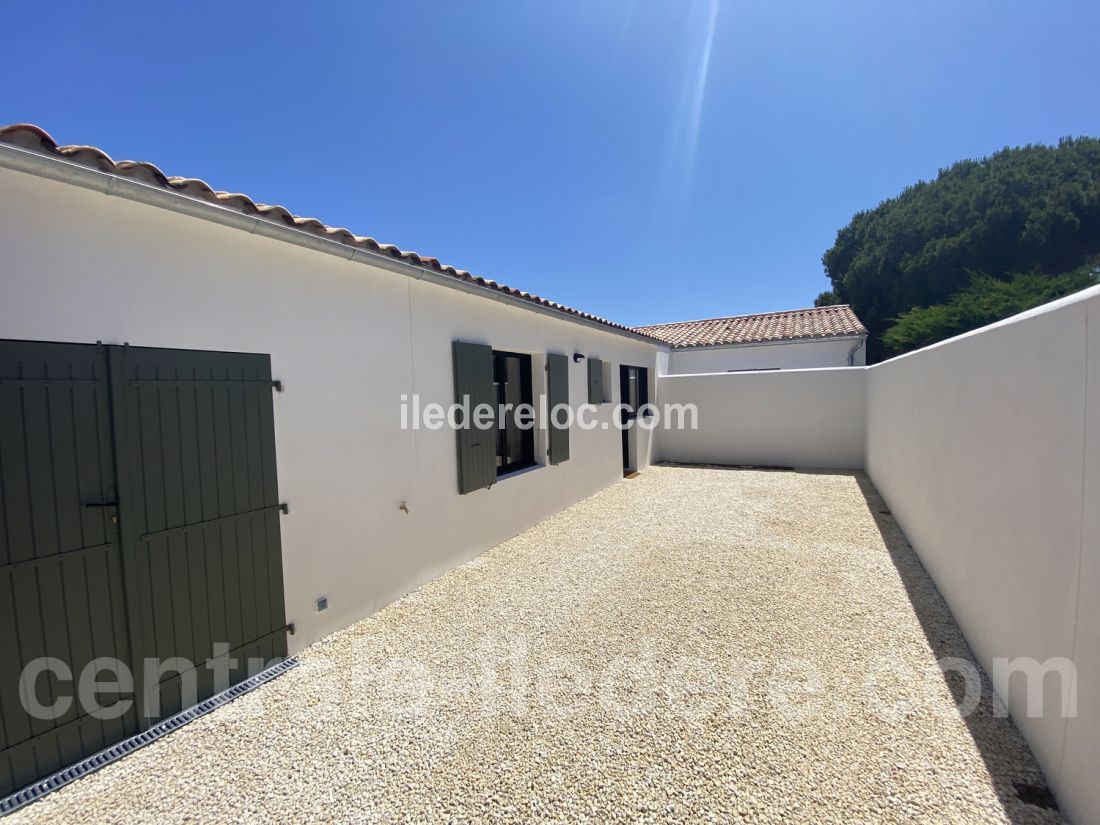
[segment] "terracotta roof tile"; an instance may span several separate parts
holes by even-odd
[[[246,195],[216,190],[200,179],[166,175],[152,163],[132,161],[116,161],[96,147],[75,145],[59,145],[46,131],[32,124],[14,124],[0,127],[0,142],[38,153],[57,157],[104,172],[170,190],[187,197],[207,202],[276,223],[282,224],[350,246],[376,252],[465,282],[477,284],[554,310],[563,314],[575,316],[619,330],[645,335],[645,333],[611,321],[440,263],[437,259],[379,242],[372,237],[356,235],[347,229],[329,226],[317,219],[297,216],[282,206],[257,203]]]
[[[723,345],[844,336],[867,335],[867,330],[848,304],[825,307],[698,320],[637,327],[635,331],[655,337],[674,347],[687,347]]]

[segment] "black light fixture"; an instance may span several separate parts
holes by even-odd
[[[585,356],[580,353],[574,353],[573,358],[574,363],[578,363],[584,360]]]

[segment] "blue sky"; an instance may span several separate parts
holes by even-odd
[[[139,159],[351,229],[621,322],[637,324],[808,306],[827,283],[819,259],[851,216],[961,158],[982,156],[1007,145],[1054,141],[1065,135],[1100,135],[1100,71],[1094,55],[1100,3],[1071,0],[882,0],[868,1],[556,0],[552,2],[405,0],[391,3],[96,3],[49,11],[23,3],[5,9],[5,69],[0,75],[0,122],[35,121],[61,142],[96,144],[117,159]]]

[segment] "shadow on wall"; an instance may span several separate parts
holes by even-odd
[[[856,479],[878,530],[904,585],[910,602],[936,659],[959,658],[972,662],[982,675],[982,698],[976,709],[963,719],[984,761],[1007,818],[1012,822],[1060,821],[1056,803],[1025,740],[1009,717],[995,715],[995,707],[1004,707],[996,698],[988,675],[981,669],[946,603],[876,489],[864,472],[846,473]],[[944,677],[957,705],[963,700],[966,688],[963,676],[950,670]]]

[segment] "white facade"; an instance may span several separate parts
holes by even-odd
[[[673,374],[688,374],[862,366],[866,363],[866,336],[845,336],[830,338],[806,339],[787,341],[675,348],[670,351],[668,373]]]
[[[458,493],[455,431],[403,430],[400,425],[401,397],[418,394],[424,403],[455,401],[451,341],[459,339],[532,354],[533,392],[537,398],[545,381],[544,360],[548,352],[575,353],[648,368],[652,398],[659,345],[557,316],[545,314],[195,218],[20,172],[0,168],[0,247],[3,251],[0,334],[3,338],[268,353],[284,391],[274,396],[280,498],[291,505],[282,527],[288,620],[298,628],[290,642],[293,651],[374,612],[422,584],[622,477],[622,448],[619,430],[571,431],[571,459],[559,465],[536,467],[465,496]],[[587,400],[586,363],[570,361],[570,404],[575,407]],[[632,447],[640,467],[649,463],[650,434],[635,432]],[[536,436],[536,458],[545,465],[546,430]],[[610,369],[611,397],[618,398],[618,370]],[[329,609],[318,614],[314,602],[326,596]],[[613,405],[605,404],[598,414],[609,423]]]

